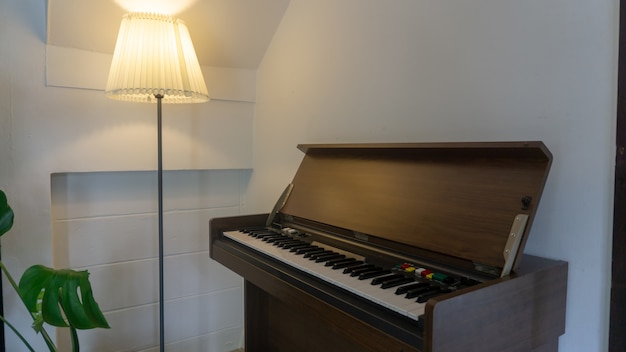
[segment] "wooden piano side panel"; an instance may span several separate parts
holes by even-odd
[[[469,292],[463,291],[453,297],[440,300],[432,299],[426,307],[426,322],[424,338],[424,352],[454,352],[458,351],[497,352],[545,352],[558,350],[558,337],[564,333],[567,277],[567,263],[529,256],[524,256],[520,270],[516,275],[488,282],[475,287]]]

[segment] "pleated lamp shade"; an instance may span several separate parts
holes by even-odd
[[[177,19],[171,16],[147,13],[131,13],[124,16],[121,24],[105,91],[106,96],[113,99],[136,102],[156,102],[155,95],[163,95],[163,103],[197,103],[209,101],[208,93],[189,33],[183,21]]]

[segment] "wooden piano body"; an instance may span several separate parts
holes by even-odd
[[[551,162],[551,154],[541,142],[309,145],[299,145],[305,156],[293,180],[291,193],[271,213],[212,219],[210,223],[211,257],[245,278],[245,351],[396,351],[449,352],[558,351],[558,337],[564,333],[567,277],[567,263],[522,254]],[[425,305],[422,324],[360,297],[226,238],[224,232],[246,228],[267,226],[268,217],[272,223],[310,233],[338,248],[357,253],[361,248],[374,257],[399,258],[475,279],[481,283],[432,298]]]

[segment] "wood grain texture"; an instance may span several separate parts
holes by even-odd
[[[259,288],[250,282],[246,280],[246,317],[250,316],[257,323],[246,331],[246,348],[247,352],[264,351],[283,351],[287,352],[296,351],[310,352],[327,351],[361,351],[382,352],[392,351],[417,352],[418,350],[360,321],[340,310],[292,286],[274,287],[267,291]]]
[[[516,275],[494,280],[447,297],[435,298],[428,302],[426,312],[425,351],[449,352],[458,351],[505,352],[530,351],[555,345],[555,340],[565,332],[565,319],[567,276],[567,263],[558,261],[549,261],[539,257],[525,256],[523,264],[529,268],[521,268]]]
[[[504,143],[381,144],[347,145],[304,145],[300,147],[306,154],[292,182],[294,186],[290,197],[281,212],[285,214],[339,227],[446,255],[500,268],[504,266],[503,252],[516,214],[528,214],[530,218],[518,254],[522,252],[551,163],[551,155],[541,142],[511,142]],[[522,197],[532,197],[528,210],[522,208]]]

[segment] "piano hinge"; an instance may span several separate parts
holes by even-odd
[[[502,270],[501,277],[508,275],[512,269],[514,263],[516,259],[518,250],[522,240],[523,235],[528,219],[528,215],[524,214],[518,214],[514,220],[503,252],[503,256],[505,260],[504,266]]]
[[[270,227],[274,221],[275,217],[285,204],[286,203],[293,188],[293,184],[291,183],[287,185],[287,186],[277,201],[269,215],[266,221],[266,227]]]

